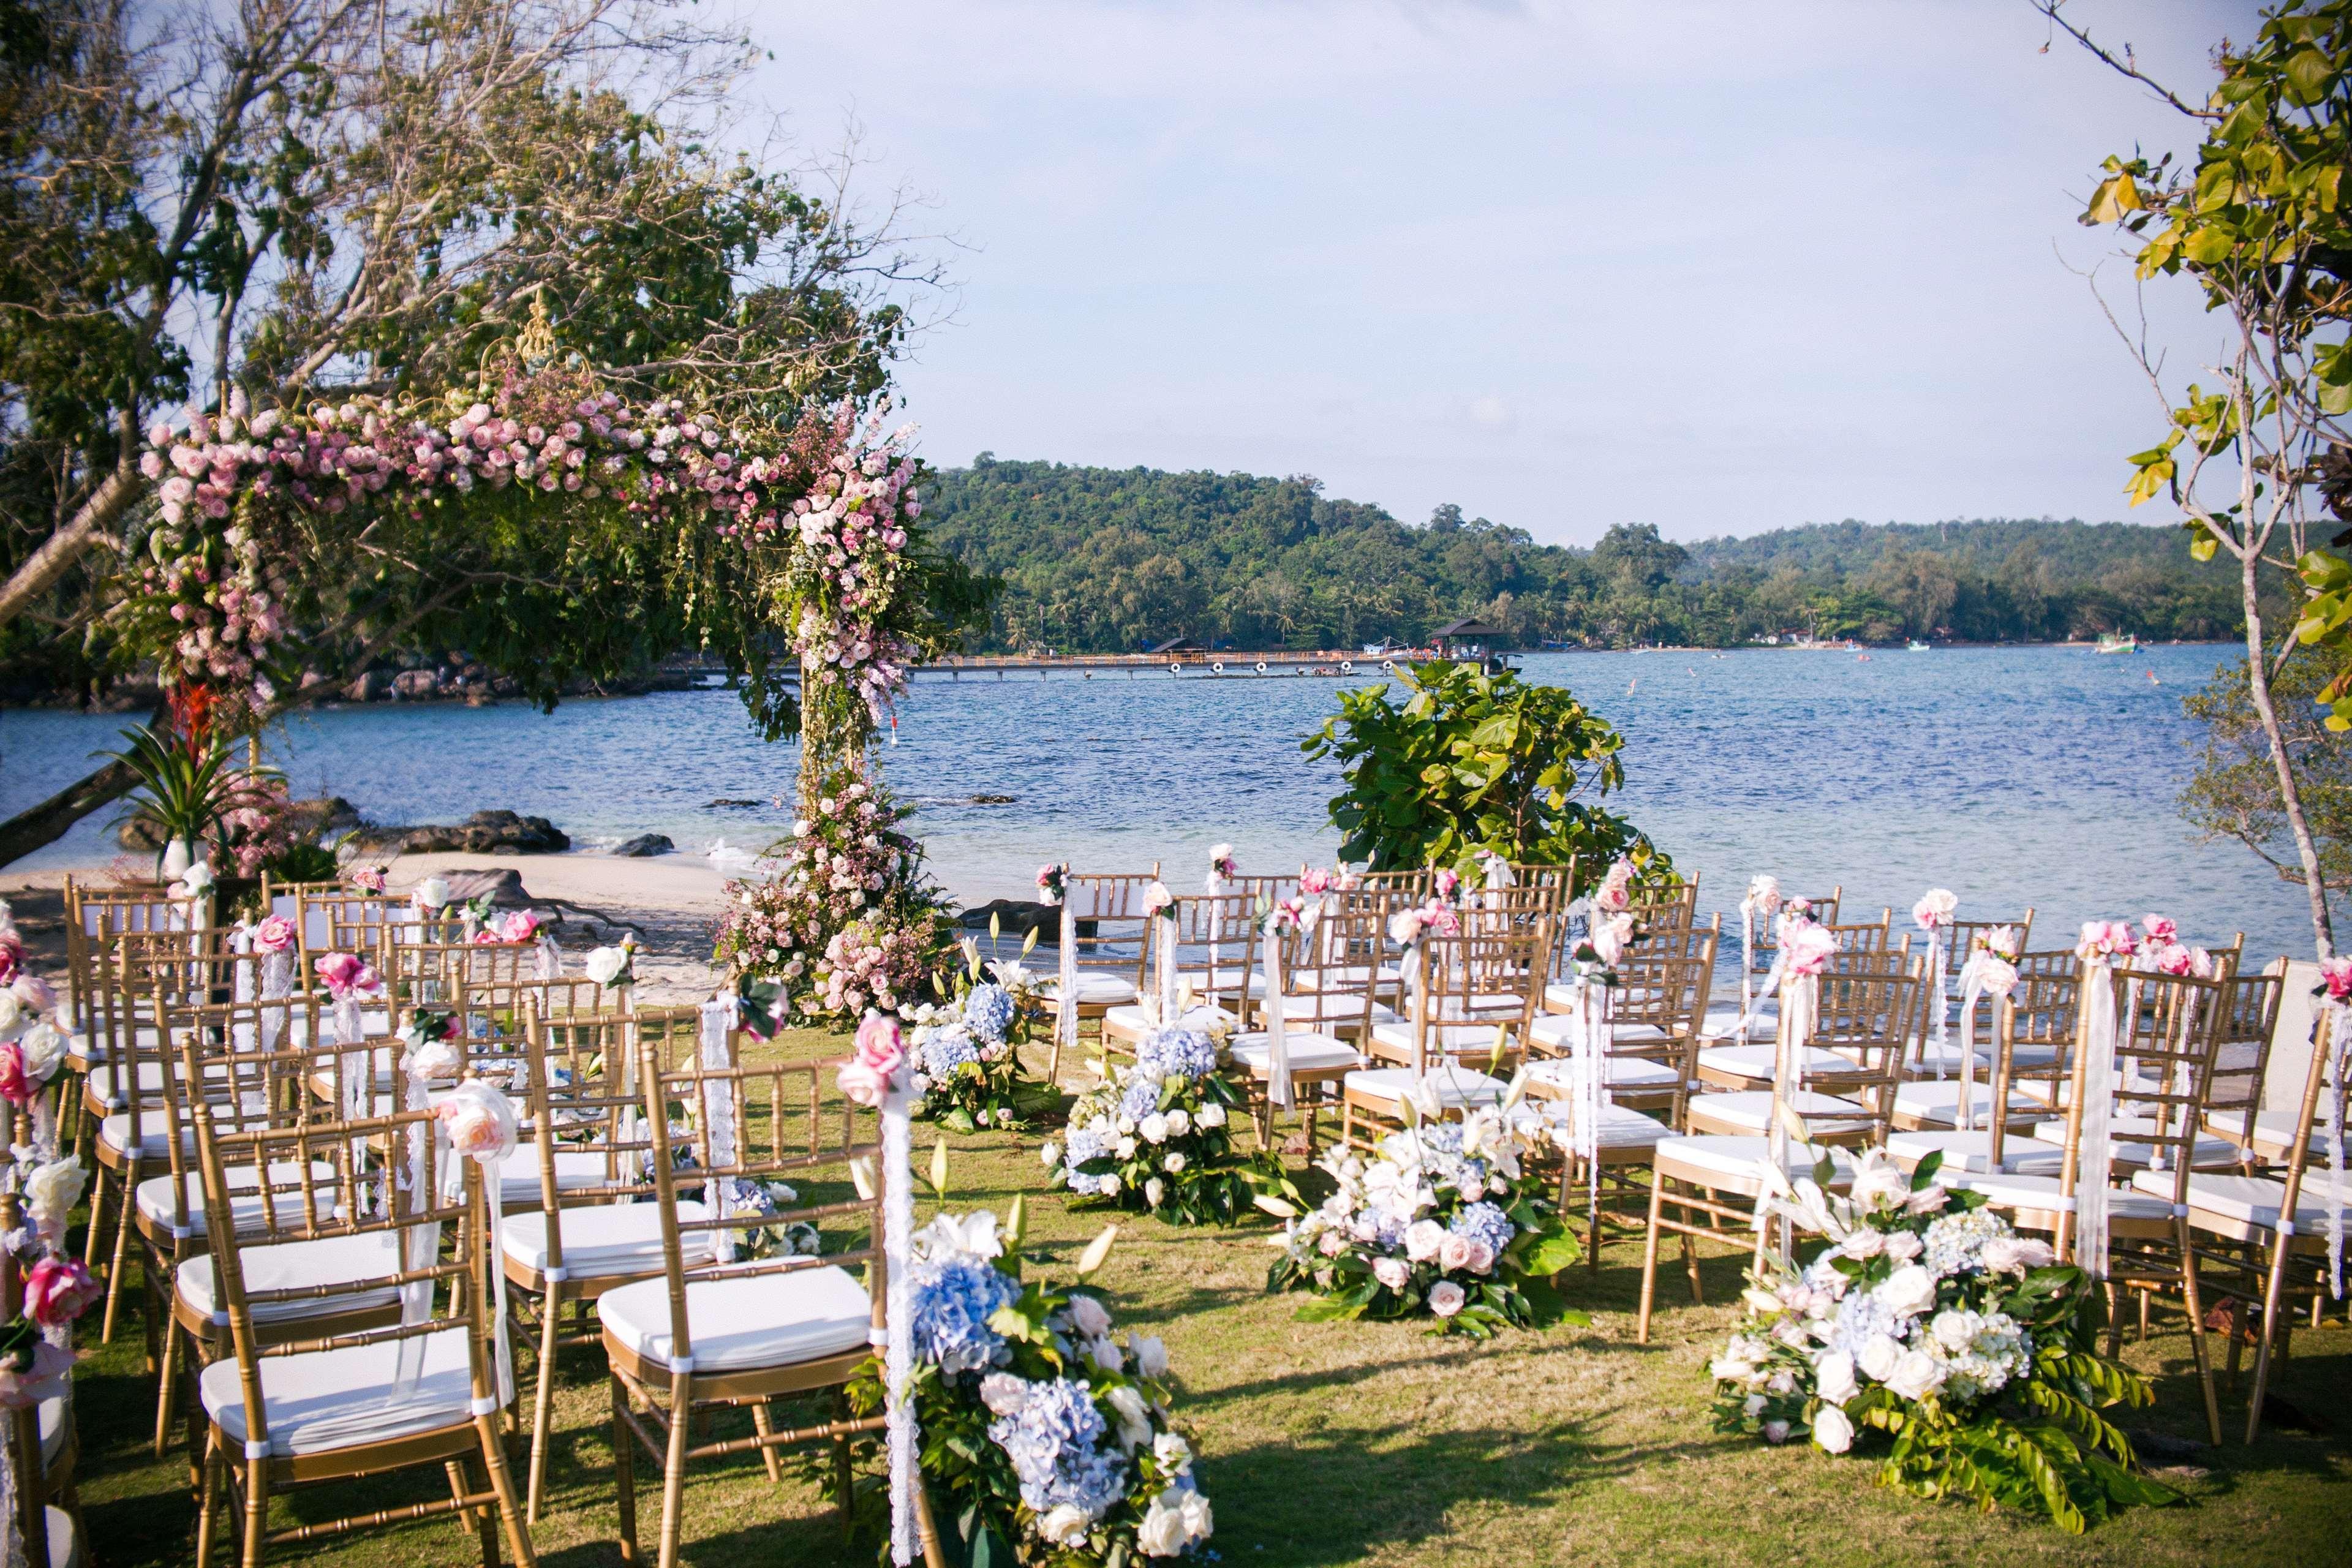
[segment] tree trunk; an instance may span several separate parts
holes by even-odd
[[[112,525],[146,488],[148,483],[136,468],[127,464],[116,468],[68,523],[46,540],[0,588],[0,626],[18,616]]]
[[[2242,560],[2242,584],[2249,662],[2250,694],[2263,727],[2275,767],[2283,808],[2298,850],[2315,933],[2317,954],[2323,960],[2334,957],[2332,924],[2315,846],[2309,830],[2291,759],[2273,701],[2258,597],[2258,554],[2250,551]]]
[[[126,795],[138,784],[137,775],[126,765],[118,762],[106,764],[53,796],[0,824],[0,865],[6,865],[58,839],[80,818]]]

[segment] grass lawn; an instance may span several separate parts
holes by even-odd
[[[1230,1231],[1180,1229],[1129,1217],[1103,1277],[1124,1328],[1163,1335],[1185,1395],[1176,1414],[1194,1435],[1223,1562],[1266,1567],[1341,1563],[1759,1565],[2054,1563],[2256,1567],[2352,1562],[2352,1332],[2340,1324],[2299,1335],[2278,1390],[2326,1432],[2268,1429],[2255,1447],[2242,1447],[2242,1394],[2222,1390],[2227,1446],[2165,1476],[2189,1494],[2188,1506],[2134,1512],[2084,1538],[1877,1488],[1873,1465],[1713,1434],[1704,1366],[1731,1326],[1745,1248],[1719,1247],[1705,1266],[1709,1305],[1690,1306],[1677,1268],[1662,1276],[1659,1330],[1647,1348],[1633,1342],[1639,1247],[1613,1244],[1596,1275],[1578,1266],[1569,1293],[1594,1322],[1476,1345],[1431,1339],[1409,1325],[1294,1323],[1297,1300],[1263,1293],[1270,1222]],[[97,1562],[116,1568],[187,1562],[194,1517],[180,1456],[156,1462],[148,1451],[154,1395],[134,1317],[78,1378],[84,1500]],[[683,1561],[698,1565],[873,1563],[871,1548],[847,1548],[815,1490],[815,1450],[776,1488],[751,1457],[697,1468],[689,1475]],[[613,1466],[601,1353],[583,1347],[563,1362],[549,1510],[533,1536],[541,1562],[566,1568],[618,1563]],[[1066,1268],[1107,1217],[1045,1191],[1035,1135],[952,1138],[950,1207],[1005,1209],[1016,1193],[1030,1194],[1032,1261]],[[359,1566],[473,1562],[473,1538],[446,1520],[372,1531],[285,1553],[276,1560]],[[2201,1418],[2180,1319],[2159,1310],[2155,1336],[2126,1357],[2158,1381],[2158,1403],[2123,1424],[2201,1438]],[[278,1501],[283,1522],[446,1496],[437,1474],[424,1470]],[[641,1541],[650,1562],[659,1515],[640,1466]],[[793,1056],[838,1053],[839,1044],[810,1034],[780,1044]],[[919,1170],[935,1134],[918,1125]]]

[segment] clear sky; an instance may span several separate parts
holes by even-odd
[[[2122,516],[2123,458],[2162,428],[2153,397],[2074,271],[2105,260],[2100,287],[2124,310],[2135,309],[2130,269],[2075,216],[2107,152],[2194,147],[2187,123],[2058,36],[2021,0],[1651,0],[1579,4],[1284,0],[908,0],[887,5],[771,2],[750,13],[772,59],[755,88],[813,145],[860,124],[873,187],[904,181],[934,202],[921,220],[958,237],[954,318],[924,338],[902,381],[935,464],[997,457],[1319,476],[1330,494],[1379,502],[1410,521],[1447,500],[1549,541],[1587,544],[1615,521],[1650,521],[1682,538],[1846,518],[1915,521],[1987,515]],[[2252,33],[2254,6],[2202,0],[2075,0],[2067,13],[2201,97],[2217,39]],[[2177,373],[2211,357],[2215,336],[2179,282],[2158,282],[2147,306]]]

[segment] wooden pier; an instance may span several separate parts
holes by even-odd
[[[1426,650],[1400,650],[1380,655],[1336,650],[1268,650],[1158,654],[1013,655],[950,655],[914,670],[917,679],[1002,679],[1034,674],[1044,679],[1069,674],[1218,679],[1320,678],[1347,680],[1391,673],[1429,656]]]

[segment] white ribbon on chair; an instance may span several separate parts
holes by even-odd
[[[1607,1062],[1612,1047],[1613,1022],[1607,988],[1595,986],[1580,973],[1571,980],[1572,1000],[1567,1030],[1571,1066],[1572,1149],[1586,1163],[1589,1214],[1597,1225],[1599,1191],[1599,1133],[1601,1110],[1607,1102]]]
[[[2083,1026],[2083,1089],[2076,1175],[2075,1262],[2095,1280],[2107,1277],[2114,1100],[2116,1092],[2118,1020],[2112,965],[2104,955],[2085,958],[2081,987]]]
[[[2332,1299],[2342,1300],[2347,1218],[2347,1199],[2344,1132],[2347,1066],[2352,1066],[2352,1006],[2330,1000],[2324,1008],[2326,1042],[2323,1093],[2326,1098],[2326,1135],[2329,1163],[2326,1234],[2330,1290]],[[2292,1224],[2293,1216],[2283,1215],[2283,1223]]]
[[[1758,1211],[1760,1224],[1766,1201],[1775,1190],[1776,1178],[1785,1181],[1792,1118],[1800,1128],[1803,1125],[1792,1106],[1803,1077],[1800,1069],[1818,1021],[1821,981],[1817,973],[1789,974],[1781,981],[1781,999],[1774,1059],[1774,1108],[1767,1140],[1771,1171],[1759,1190]],[[1793,1230],[1784,1218],[1779,1232],[1779,1248],[1784,1262],[1793,1251]]]
[[[1061,906],[1058,948],[1058,981],[1055,1031],[1061,1048],[1075,1056],[1078,1044],[1077,985],[1078,982],[1076,917],[1066,892],[1056,900]]]
[[[701,1110],[706,1156],[711,1169],[724,1169],[735,1163],[737,1155],[732,1080],[723,1079],[703,1083]],[[737,1023],[736,1000],[730,993],[702,1004],[699,1012],[699,1059],[706,1071],[729,1071],[734,1067],[730,1047],[731,1033]],[[724,1222],[730,1215],[729,1193],[734,1178],[714,1178],[709,1184],[713,1217]],[[716,1254],[720,1263],[733,1262],[736,1249],[734,1231],[724,1226],[712,1232]]]
[[[1978,1001],[1988,997],[1997,1005],[2012,992],[2019,979],[2015,967],[1988,948],[1980,948],[1971,954],[1960,972],[1961,1007],[1959,1089],[1956,1125],[1959,1131],[1974,1130],[1974,1024]],[[1991,1115],[2005,1115],[2007,1107],[1992,1107]]]
[[[885,1358],[886,1420],[891,1518],[891,1556],[899,1568],[911,1563],[917,1550],[916,1509],[919,1436],[909,1385],[913,1371],[912,1310],[909,1274],[914,1208],[909,1110],[906,1083],[908,1068],[903,1061],[891,1073],[882,1109],[885,1261],[887,1287]]]
[[[1948,1017],[1948,967],[1950,955],[1945,942],[1958,902],[1956,895],[1945,888],[1933,888],[1922,896],[1912,910],[1915,921],[1927,933],[1927,970],[1931,980],[1934,1010],[1932,1033],[1923,1026],[1921,1044],[1923,1053],[1932,1042],[1937,1082],[1945,1078]]]
[[[1740,1028],[1744,1035],[1748,1019],[1756,1007],[1755,972],[1752,964],[1758,916],[1769,921],[1778,913],[1783,900],[1776,879],[1761,873],[1753,878],[1739,907],[1742,921]],[[1767,995],[1772,993],[1769,976],[1764,990]]]
[[[542,930],[536,934],[534,942],[534,974],[536,979],[545,981],[562,978],[562,954],[551,935]]]
[[[1265,974],[1265,1026],[1268,1053],[1269,1103],[1277,1109],[1290,1109],[1295,1099],[1287,1051],[1286,1009],[1286,990],[1283,967],[1280,925],[1284,923],[1284,911],[1278,907],[1267,915],[1264,927],[1264,966]]]
[[[423,1110],[430,1106],[430,1085],[453,1078],[462,1069],[465,1053],[462,1042],[446,1039],[411,1040],[398,1062],[403,1113]],[[438,1120],[409,1122],[405,1130],[404,1153],[396,1179],[398,1191],[406,1194],[404,1212],[414,1215],[430,1211],[441,1198],[426,1177],[428,1138],[436,1157],[445,1148],[441,1123]],[[402,1271],[412,1274],[431,1268],[438,1256],[441,1226],[436,1223],[404,1226],[402,1231]],[[431,1320],[435,1284],[429,1279],[411,1282],[401,1289],[401,1322],[409,1327]],[[412,1388],[423,1372],[424,1345],[420,1338],[401,1340],[396,1381],[403,1392]]]
[[[1154,989],[1160,1021],[1163,1026],[1172,1026],[1180,1021],[1177,1005],[1177,963],[1178,923],[1171,908],[1153,916]]]

